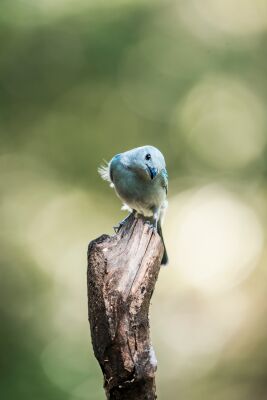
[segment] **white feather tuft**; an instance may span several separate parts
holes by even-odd
[[[106,165],[101,165],[98,169],[98,171],[102,179],[109,182],[111,188],[114,188],[114,185],[111,180],[110,175],[110,163],[104,160],[104,163],[105,161]]]
[[[133,211],[128,205],[124,203],[122,207],[121,208],[122,211],[126,211],[131,212]]]
[[[109,162],[108,164],[105,160],[106,165],[102,165],[98,168],[98,172],[103,180],[105,180],[109,182],[111,182],[110,175],[110,167]]]

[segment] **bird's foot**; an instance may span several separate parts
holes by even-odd
[[[126,223],[127,222],[126,219],[122,221],[117,225],[113,227],[115,233],[118,234],[121,229]]]
[[[118,225],[114,226],[113,227],[115,233],[118,234],[120,230],[123,225],[124,224],[119,223]]]
[[[153,229],[154,232],[157,232],[157,221],[153,220],[146,219],[145,221],[145,225],[146,223],[149,227],[149,228]]]
[[[129,219],[132,214],[135,215],[135,213],[133,212],[130,214],[117,225],[113,227],[114,230],[116,234],[118,234],[122,227],[127,223]]]

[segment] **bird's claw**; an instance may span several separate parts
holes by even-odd
[[[157,232],[157,223],[154,221],[151,222],[151,220],[145,220],[145,225],[146,223],[149,227],[151,229],[155,232]]]
[[[117,225],[113,227],[114,230],[117,235],[121,229],[128,221],[132,214],[135,215],[134,211],[133,213],[130,214]]]
[[[115,233],[118,234],[123,225],[123,223],[119,223],[119,224],[113,227]]]
[[[153,225],[151,221],[149,220],[145,220],[145,222],[144,223],[150,227],[153,227]]]

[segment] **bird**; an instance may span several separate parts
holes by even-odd
[[[168,205],[167,197],[168,189],[168,176],[164,157],[160,151],[156,147],[149,145],[139,147],[117,154],[105,165],[101,165],[97,170],[102,178],[110,183],[110,186],[114,188],[117,195],[123,202],[123,209],[129,210],[130,214],[116,227],[115,232],[118,232],[120,228],[124,225],[132,213],[143,216],[152,222],[153,226],[160,236],[164,246],[164,252],[161,263],[163,265],[168,264],[168,257],[162,233],[162,224],[165,212]]]

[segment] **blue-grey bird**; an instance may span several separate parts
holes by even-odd
[[[168,177],[164,158],[161,152],[157,148],[148,145],[140,147],[115,155],[107,165],[99,167],[99,172],[103,179],[109,181],[114,188],[118,196],[124,203],[124,209],[128,209],[132,212],[139,214],[152,219],[153,223],[162,239],[164,246],[164,253],[161,264],[165,265],[169,262],[162,234],[162,229],[161,227],[164,214],[168,204],[167,200],[168,184]],[[128,216],[125,220],[120,223],[119,228],[127,220]]]

